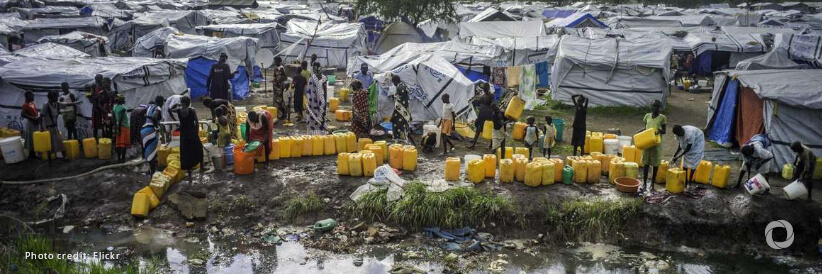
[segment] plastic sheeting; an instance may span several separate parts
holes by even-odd
[[[708,135],[708,139],[717,142],[719,145],[727,147],[733,145],[732,133],[734,125],[737,108],[739,81],[735,80],[729,81],[725,90],[721,96],[721,101],[717,113],[710,131]]]
[[[248,37],[257,38],[260,48],[274,48],[278,47],[279,41],[278,31],[276,30],[277,24],[275,23],[260,23],[258,24],[226,24],[214,25],[200,26],[196,28],[197,32],[201,35],[210,36],[209,34],[220,33],[224,38],[239,37]]]
[[[58,59],[64,59],[87,58],[92,56],[68,46],[48,42],[48,43],[37,44],[18,50],[14,52],[15,55],[24,57]]]
[[[491,22],[463,22],[459,24],[459,34],[460,38],[464,38],[472,36],[477,36],[491,38],[533,37],[540,36],[544,36],[546,33],[545,27],[541,21],[493,21]]]
[[[776,48],[770,52],[763,55],[741,61],[737,63],[736,70],[752,70],[775,69],[810,69],[811,67],[805,64],[798,64],[790,59],[787,52],[784,48]]]
[[[204,58],[196,58],[189,60],[185,73],[185,79],[186,85],[190,90],[190,96],[193,98],[198,98],[205,95],[207,91],[206,82],[212,66],[218,62]],[[249,79],[244,66],[240,66],[236,68],[234,76],[230,81],[232,89],[232,98],[235,100],[239,100],[247,98],[250,94]]]
[[[107,56],[107,47],[104,47],[101,52],[100,43],[106,45],[108,40],[105,36],[88,33],[76,31],[64,35],[50,36],[46,36],[39,39],[38,43],[43,43],[50,42],[65,45],[87,54],[93,57],[100,57]]]
[[[171,27],[163,27],[150,32],[144,36],[140,37],[135,41],[132,53],[134,57],[154,57],[154,50],[158,47],[162,47],[169,35],[175,34],[178,35],[183,34],[175,28]]]
[[[325,22],[318,25],[316,21],[290,20],[287,24],[286,32],[280,34],[280,47],[287,49],[282,55],[285,63],[294,60],[302,60],[302,58],[316,54],[320,63],[325,67],[345,68],[351,58],[366,53],[366,33],[361,23],[339,23]],[[296,43],[297,47],[290,47]]]
[[[788,163],[792,163],[795,158],[795,154],[790,149],[790,143],[794,141],[799,141],[811,148],[815,155],[822,155],[822,111],[818,108],[807,108],[788,105],[775,100],[764,100],[764,111],[765,131],[773,144],[771,148],[774,155],[774,169]],[[774,173],[778,170],[770,170]],[[817,95],[817,97],[822,97],[822,95]]]
[[[217,61],[222,53],[227,54],[228,58],[226,62],[232,69],[242,65],[248,67],[252,67],[255,63],[254,59],[259,49],[256,38],[243,37],[229,38],[219,38],[195,35],[169,35],[164,43],[166,58],[189,58],[189,59],[202,57],[212,60]]]
[[[816,35],[805,35],[783,34],[776,34],[774,38],[774,47],[786,49],[790,59],[808,62],[815,62],[819,66],[822,62],[822,36]]]
[[[503,54],[494,59],[501,60],[505,60],[504,64],[512,66],[531,64],[551,59],[556,55],[556,51],[560,38],[556,35],[546,35],[544,36],[513,38],[498,38],[470,37],[466,39],[466,43],[481,46],[500,46],[503,50]],[[494,62],[494,65],[500,66],[501,62]],[[511,62],[506,61],[511,59]]]
[[[609,26],[604,23],[600,21],[594,16],[589,13],[582,13],[578,12],[563,18],[553,20],[544,24],[548,28],[565,28],[588,27],[597,27],[606,28]]]
[[[481,68],[483,65],[488,66],[494,65],[496,59],[502,56],[503,51],[501,47],[493,45],[475,45],[464,43],[457,41],[448,41],[450,42],[430,43],[406,43],[395,48],[381,55],[375,56],[359,56],[354,58],[347,66],[347,73],[351,75],[360,70],[361,64],[366,63],[374,72],[383,72],[390,71],[398,67],[418,59],[425,55],[432,55],[445,59],[451,64]]]

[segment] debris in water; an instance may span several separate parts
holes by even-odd
[[[204,260],[200,259],[189,259],[188,262],[192,265],[203,265],[205,263]]]
[[[76,226],[68,225],[63,228],[63,233],[66,234],[71,232],[75,227]]]

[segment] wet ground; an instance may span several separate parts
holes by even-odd
[[[0,187],[0,215],[9,215],[28,221],[43,219],[51,212],[43,209],[43,199],[58,193],[66,194],[70,200],[64,218],[37,228],[56,237],[67,238],[64,242],[70,250],[100,250],[110,247],[140,258],[158,257],[177,273],[245,273],[249,272],[304,273],[382,273],[399,263],[408,264],[436,273],[446,269],[441,248],[414,231],[402,238],[378,244],[320,245],[308,242],[313,248],[305,248],[302,241],[268,245],[263,239],[267,230],[289,227],[303,227],[318,220],[333,218],[351,225],[359,221],[350,218],[343,208],[351,202],[348,196],[368,179],[336,175],[336,156],[322,156],[280,160],[257,166],[254,175],[238,176],[227,170],[205,175],[199,184],[180,183],[170,189],[170,194],[194,189],[208,196],[208,217],[188,227],[183,217],[165,198],[146,220],[135,220],[129,213],[132,195],[150,181],[140,170],[121,168],[101,172],[84,178],[29,185]],[[772,195],[751,197],[739,190],[720,190],[707,185],[705,197],[694,199],[678,195],[661,204],[646,204],[641,207],[642,216],[620,234],[600,239],[611,250],[617,250],[620,258],[609,257],[599,252],[580,252],[581,244],[541,243],[527,249],[461,255],[457,269],[476,270],[502,265],[503,272],[516,273],[522,269],[535,272],[635,272],[649,260],[642,251],[664,258],[667,267],[662,273],[755,272],[806,272],[807,262],[820,261],[816,242],[822,234],[818,219],[822,214],[822,196],[816,192],[812,203],[783,200],[781,188],[788,184],[775,174],[771,179]],[[504,184],[488,180],[475,187],[508,197],[529,221],[522,227],[507,223],[476,227],[479,231],[490,232],[501,240],[534,239],[540,234],[552,233],[545,223],[543,201],[548,205],[571,199],[600,197],[623,200],[632,196],[617,192],[610,184],[559,185],[531,188],[519,183]],[[46,163],[38,159],[14,165],[0,164],[0,179],[17,181],[74,175],[111,163],[100,160]],[[668,123],[703,126],[710,94],[695,94],[676,91],[669,97]],[[640,130],[642,112],[628,111],[623,113],[593,112],[589,114],[589,130],[598,131],[619,128],[624,134]],[[778,219],[790,220],[796,232],[795,244],[788,251],[771,251],[764,242],[765,224]],[[442,180],[445,156],[421,153],[418,170],[400,175],[407,180]],[[323,201],[322,210],[291,219],[286,218],[282,209],[286,200],[314,193]],[[542,115],[548,111],[570,124],[572,118],[568,109],[532,111],[527,115]],[[292,127],[276,126],[275,135],[301,135],[304,124]],[[458,142],[454,156],[489,153],[485,149],[468,150],[466,142]],[[269,103],[270,97],[258,94],[238,105],[250,106]],[[676,150],[670,134],[664,141],[666,159]],[[57,233],[65,225],[77,226],[76,230],[66,235]],[[360,256],[364,264],[358,267],[352,262]],[[346,124],[331,122],[334,127],[345,128]],[[481,140],[478,148],[487,147],[487,141]],[[735,182],[737,163],[730,179]],[[202,264],[193,264],[191,258],[201,260]],[[560,149],[564,157],[571,150]]]

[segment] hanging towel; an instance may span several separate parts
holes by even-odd
[[[507,67],[507,87],[514,87],[520,85],[521,79],[521,67],[517,66]]]

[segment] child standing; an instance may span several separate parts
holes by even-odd
[[[455,116],[453,104],[450,103],[450,96],[447,94],[443,94],[441,98],[443,105],[443,110],[441,122],[441,136],[443,148],[443,155],[447,155],[449,151],[448,145],[450,145],[452,151],[454,148],[454,146],[449,138],[453,131],[455,126],[454,121]]]
[[[526,118],[527,125],[525,129],[524,143],[529,150],[529,154],[528,156],[529,162],[532,158],[533,152],[535,148],[539,139],[539,131],[535,124],[535,117],[531,116]]]
[[[552,116],[546,114],[545,119],[546,123],[543,129],[544,134],[542,144],[543,156],[550,159],[551,155],[551,150],[554,145],[555,141],[556,133],[556,129],[553,123]]]
[[[124,107],[125,100],[122,94],[118,94],[115,99],[115,105],[113,109],[115,121],[114,120],[115,142],[115,151],[117,155],[117,160],[120,164],[125,162],[126,152],[131,143],[130,136],[130,128],[128,115],[125,105]]]
[[[217,138],[216,143],[219,148],[224,148],[231,143],[231,135],[227,117],[226,116],[227,111],[225,106],[220,106],[215,109],[215,113],[216,117],[215,122],[217,125]]]

